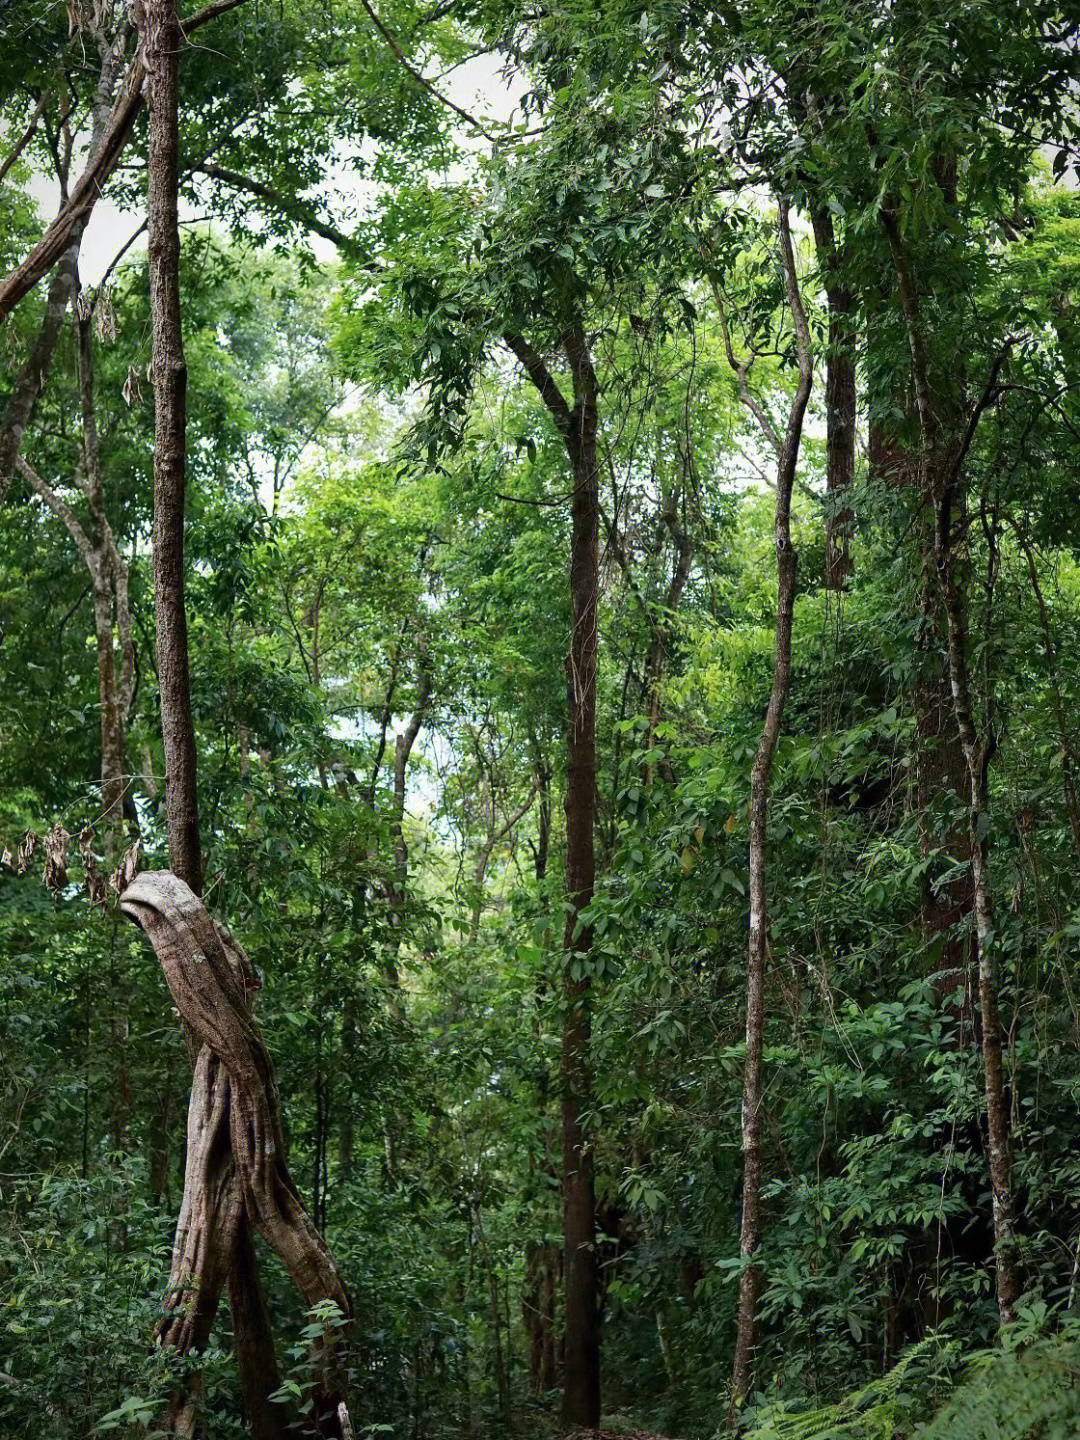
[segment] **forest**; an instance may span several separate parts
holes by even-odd
[[[1075,1440],[1080,1434],[1080,2],[1045,0],[0,0],[0,1435],[3,1439],[372,1440]]]

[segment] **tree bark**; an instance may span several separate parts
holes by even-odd
[[[564,1023],[561,1066],[563,1131],[565,1349],[563,1423],[589,1428],[598,1426],[601,1414],[599,1276],[596,1245],[593,1149],[584,1132],[583,1116],[593,1101],[590,1056],[590,981],[586,970],[592,934],[581,922],[581,913],[592,901],[594,885],[595,761],[599,498],[597,452],[597,387],[584,333],[572,329],[563,341],[573,378],[575,402],[567,438],[573,472],[572,525],[570,567],[572,627],[567,668],[568,735],[567,743],[565,884],[569,902],[564,938]]]
[[[187,624],[184,593],[184,542],[186,395],[187,375],[182,342],[179,282],[177,79],[180,39],[176,0],[147,0],[144,40],[145,64],[149,83],[148,192],[148,249],[153,338],[152,355],[155,415],[153,539],[157,660],[166,773],[166,811],[170,861],[174,873],[197,893],[201,890],[202,866],[198,825],[195,742],[191,718]]]
[[[854,479],[856,410],[855,337],[853,318],[855,300],[851,291],[838,277],[840,261],[832,218],[828,210],[818,209],[812,217],[818,260],[823,271],[829,319],[825,398],[827,435],[826,492],[830,506],[826,527],[825,588],[833,592],[843,591],[850,571],[849,536],[852,511],[839,501]]]
[[[1012,1184],[1012,1152],[1010,1116],[1005,1087],[998,994],[997,960],[987,823],[989,819],[988,774],[994,737],[980,738],[974,720],[967,657],[966,628],[963,597],[956,581],[952,548],[952,487],[947,481],[935,503],[935,553],[947,620],[948,660],[954,707],[970,783],[969,847],[976,928],[976,948],[987,1127],[989,1173],[996,1261],[995,1284],[998,1309],[1002,1325],[1013,1322],[1020,1284],[1016,1258],[1016,1230]]]
[[[328,1247],[311,1221],[289,1173],[274,1066],[248,1005],[258,985],[246,955],[226,929],[215,924],[192,889],[170,872],[148,872],[136,877],[121,896],[121,910],[145,932],[157,955],[180,1017],[199,1047],[189,1115],[189,1151],[184,1203],[174,1249],[171,1293],[178,1298],[162,1325],[162,1339],[183,1351],[204,1346],[220,1290],[239,1251],[244,1268],[232,1283],[243,1290],[234,1307],[234,1320],[246,1359],[244,1389],[257,1382],[260,1397],[267,1393],[266,1376],[256,1376],[249,1362],[266,1355],[263,1329],[251,1306],[261,1305],[256,1286],[242,1278],[253,1275],[253,1252],[243,1250],[245,1219],[274,1250],[309,1308],[333,1301],[343,1321],[351,1318],[351,1303]],[[328,1326],[319,1347],[321,1363],[314,1397],[318,1435],[338,1440],[343,1431],[338,1408],[343,1400],[339,1332]],[[183,1396],[174,1401],[178,1433],[191,1434],[186,1417],[195,1397]]]
[[[791,639],[798,559],[791,542],[790,506],[812,376],[809,330],[800,295],[785,200],[780,202],[779,223],[786,298],[795,332],[798,361],[798,380],[778,461],[774,525],[778,583],[774,672],[769,702],[751,772],[749,806],[749,894],[750,910],[745,1029],[746,1047],[742,1109],[742,1146],[744,1166],[740,1239],[741,1269],[729,1428],[734,1426],[737,1409],[747,1398],[752,1378],[757,1330],[757,1308],[762,1276],[755,1258],[762,1230],[761,1199],[763,1168],[761,1140],[764,983],[769,941],[766,871],[767,853],[768,799],[772,768],[791,679]]]
[[[177,72],[181,37],[175,0],[147,0],[141,44],[149,90],[148,173],[148,250],[153,338],[152,352],[155,410],[153,558],[158,676],[166,772],[165,806],[170,864],[178,882],[196,896],[201,888],[202,862],[198,823],[195,738],[191,712],[184,574],[186,391],[179,284]],[[189,1153],[184,1202],[174,1253],[174,1288],[190,1263],[197,1282],[197,1324],[162,1333],[166,1343],[203,1348],[223,1281],[239,1255],[242,1267],[229,1278],[237,1357],[253,1440],[281,1440],[281,1413],[264,1398],[279,1384],[269,1324],[247,1226],[257,1222],[247,1203],[238,1208],[235,1170],[239,1099],[215,1049],[199,1050],[200,1037],[190,1017],[185,1015],[187,1043],[196,1069],[189,1108]],[[170,1406],[170,1420],[180,1434],[194,1433],[197,1422],[198,1380]],[[201,1192],[189,1196],[187,1186],[204,1180]],[[202,1148],[191,1154],[192,1128]],[[137,111],[128,85],[117,106],[129,99]],[[128,74],[142,68],[136,59]]]
[[[599,482],[597,456],[598,387],[584,331],[574,326],[563,335],[563,349],[571,372],[574,400],[572,410],[544,362],[523,336],[508,332],[503,338],[533,383],[565,441],[572,471],[570,582],[573,624],[566,666],[568,702],[565,881],[569,904],[564,935],[563,999],[565,1008],[561,1053],[563,1153],[563,1216],[565,1317],[562,1420],[567,1425],[596,1428],[601,1414],[599,1269],[595,1241],[595,1193],[592,1149],[585,1138],[583,1118],[592,1100],[588,959],[592,935],[579,918],[592,899],[594,883],[596,662],[599,585]]]

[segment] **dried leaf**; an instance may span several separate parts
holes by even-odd
[[[93,846],[95,834],[92,826],[87,825],[80,833],[78,843],[84,870],[84,885],[91,907],[102,906],[106,903],[106,886],[98,868]]]
[[[136,840],[132,846],[122,856],[119,864],[109,880],[109,886],[118,895],[123,893],[133,881],[139,872],[139,861],[141,849],[141,840]]]
[[[9,848],[4,846],[0,860],[0,869],[10,873],[14,873],[14,858]]]
[[[75,311],[78,321],[85,322],[91,318],[93,307],[89,293],[85,290],[78,290],[75,301]]]
[[[112,293],[110,287],[101,287],[98,292],[96,299],[96,327],[99,340],[104,343],[111,343],[116,339],[118,332],[118,324],[115,310],[112,299]]]
[[[134,364],[130,364],[128,370],[122,390],[122,396],[126,405],[139,404],[142,400],[142,388],[140,376]]]
[[[27,830],[24,835],[19,847],[17,859],[17,873],[21,875],[25,874],[40,842],[37,834],[31,830]]]
[[[45,839],[45,860],[43,874],[43,882],[46,888],[56,893],[62,891],[68,883],[66,859],[71,836],[58,820],[51,829]]]

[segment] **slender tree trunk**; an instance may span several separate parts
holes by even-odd
[[[854,479],[857,398],[855,365],[854,294],[838,279],[839,257],[832,218],[826,209],[815,210],[812,220],[819,262],[824,274],[829,321],[825,395],[827,436],[826,490],[831,509],[826,522],[825,587],[831,591],[842,591],[851,569],[849,546],[851,511],[839,501]]]
[[[147,0],[144,56],[149,82],[150,117],[148,147],[148,250],[153,331],[152,362],[155,404],[154,503],[153,539],[158,673],[166,773],[166,813],[171,869],[197,894],[201,891],[202,865],[198,824],[195,741],[191,718],[187,623],[184,593],[184,521],[186,474],[186,398],[187,376],[182,337],[179,282],[177,77],[181,39],[175,0]]]
[[[1015,1248],[1016,1232],[1012,1183],[1011,1123],[1005,1087],[998,994],[997,955],[987,833],[988,811],[988,773],[994,737],[980,739],[975,724],[968,667],[964,600],[956,579],[952,547],[951,484],[947,481],[935,506],[935,551],[948,627],[948,658],[954,710],[967,766],[970,788],[970,854],[976,928],[976,947],[990,1179],[996,1266],[996,1296],[1001,1324],[1010,1324],[1015,1318],[1015,1304],[1021,1290]]]
[[[600,1357],[600,1289],[595,1237],[595,1200],[592,1150],[585,1137],[583,1119],[592,1101],[588,959],[592,935],[579,918],[593,897],[596,784],[595,732],[597,647],[599,490],[597,457],[598,389],[585,335],[580,328],[570,328],[562,340],[573,383],[574,404],[572,409],[544,362],[522,335],[508,332],[503,339],[524,368],[565,441],[573,475],[570,575],[572,623],[567,669],[568,721],[567,741],[565,882],[569,902],[564,938],[563,1000],[564,1014],[561,1059],[563,1154],[563,1220],[565,1327],[563,1339],[563,1423],[595,1429],[601,1414]]]
[[[599,504],[596,441],[598,418],[596,384],[584,335],[574,330],[566,336],[565,346],[574,380],[575,402],[568,439],[573,470],[572,527],[570,566],[572,628],[567,670],[568,709],[565,878],[569,904],[564,940],[564,1020],[562,1064],[565,1338],[563,1421],[570,1425],[597,1427],[601,1414],[599,1280],[595,1235],[594,1165],[592,1148],[584,1133],[583,1116],[593,1100],[590,1060],[590,983],[586,969],[592,934],[581,923],[581,912],[592,900],[594,883],[595,759]]]
[[[769,944],[769,929],[766,876],[768,801],[771,773],[791,679],[791,643],[797,562],[790,535],[790,506],[812,376],[809,330],[800,296],[785,201],[780,204],[780,233],[787,301],[795,330],[799,375],[778,463],[774,525],[778,580],[775,659],[771,694],[751,773],[749,805],[749,896],[750,908],[746,1016],[746,1051],[742,1107],[742,1146],[744,1167],[740,1239],[741,1269],[729,1428],[734,1426],[737,1409],[749,1393],[755,1353],[761,1272],[755,1258],[762,1230],[761,1201],[763,1166],[761,1141],[763,1096],[762,1069],[764,1018],[764,983]]]
[[[663,526],[670,531],[675,548],[675,559],[672,576],[665,595],[663,612],[657,619],[645,660],[645,678],[647,711],[646,752],[651,751],[657,727],[662,719],[661,689],[670,645],[675,615],[690,575],[694,553],[694,543],[679,515],[679,507],[685,493],[685,486],[665,497],[661,519]],[[673,778],[669,762],[664,758],[659,767],[664,778],[670,783]],[[652,767],[648,763],[645,768],[646,785],[652,781]],[[691,462],[687,453],[686,463],[688,470]]]
[[[195,739],[191,713],[187,627],[184,588],[184,522],[186,474],[186,370],[183,351],[179,281],[177,77],[181,39],[175,0],[147,0],[143,46],[149,87],[148,178],[148,248],[153,336],[152,359],[155,407],[153,555],[158,674],[166,773],[165,805],[170,862],[173,873],[197,895],[201,891],[202,863],[198,823]],[[253,1440],[281,1440],[281,1413],[264,1399],[278,1384],[276,1360],[255,1257],[224,1126],[232,1107],[230,1079],[214,1051],[198,1049],[187,1021],[186,1034],[195,1065],[189,1120],[189,1167],[228,1159],[228,1177],[210,1188],[208,1176],[194,1175],[206,1182],[200,1194],[190,1195],[185,1180],[185,1211],[193,1207],[202,1220],[193,1233],[202,1246],[190,1260],[184,1246],[192,1226],[178,1228],[173,1271],[185,1280],[211,1265],[207,1283],[196,1286],[198,1325],[176,1337],[182,1348],[205,1345],[202,1315],[212,1304],[206,1335],[222,1284],[240,1255],[243,1268],[229,1280],[236,1350]],[[170,1417],[179,1434],[195,1433],[197,1388],[170,1406]],[[198,1131],[206,1141],[204,1153],[191,1154],[191,1127],[213,1097],[223,1097],[224,1108],[211,1106],[217,1122]],[[220,1256],[220,1276],[211,1257]],[[211,1237],[220,1228],[221,1241]]]

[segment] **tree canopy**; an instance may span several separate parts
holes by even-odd
[[[1080,1431],[1080,492],[1080,14],[1069,0],[733,0],[720,6],[627,0],[209,0],[0,0],[0,1433],[69,1440],[99,1435],[432,1440],[615,1434],[763,1440],[1064,1437]]]

